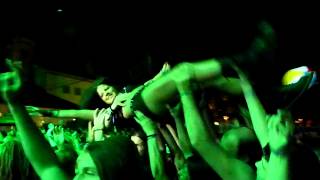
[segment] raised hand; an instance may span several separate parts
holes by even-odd
[[[130,93],[121,93],[117,95],[114,100],[111,106],[111,109],[114,110],[119,106],[122,107],[126,105],[126,101],[130,95]]]
[[[135,117],[134,118],[139,125],[140,123],[140,125],[146,134],[146,135],[150,135],[155,133],[157,130],[157,126],[149,117],[145,116],[142,112],[138,111],[133,112],[135,113]]]
[[[293,124],[291,115],[289,112],[282,110],[278,110],[277,114],[271,116],[268,121],[268,128],[269,142],[270,148],[272,152],[281,152],[285,151],[288,146],[290,141],[290,137],[292,136],[294,128],[294,124]]]
[[[0,90],[3,97],[6,101],[9,101],[16,97],[20,92],[22,88],[22,79],[19,67],[16,66],[11,59],[6,59],[6,63],[9,68],[11,71],[10,72],[2,73],[0,75]]]
[[[259,34],[258,35],[254,40],[252,47],[255,51],[257,53],[259,53],[267,51],[275,47],[276,45],[276,35],[274,30],[270,23],[269,23],[265,21],[261,21],[258,25]]]
[[[104,129],[104,127],[109,127],[110,125],[110,113],[107,108],[106,110],[105,108],[99,109],[97,108],[94,113],[94,119],[93,124],[94,122],[94,128],[97,129]]]
[[[55,126],[52,132],[54,142],[58,145],[56,146],[61,146],[63,145],[65,140],[64,129],[62,126]]]

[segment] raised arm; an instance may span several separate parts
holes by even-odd
[[[77,109],[56,109],[44,110],[38,109],[36,111],[44,116],[54,117],[63,118],[77,118],[83,120],[89,120],[87,121],[93,120],[94,110],[84,109],[79,110]]]
[[[266,177],[267,180],[287,180],[291,178],[289,178],[290,172],[290,164],[289,157],[290,145],[291,139],[293,134],[294,126],[291,115],[288,111],[278,110],[278,113],[275,115],[273,115],[268,123],[268,127],[269,143],[271,152],[269,161],[268,166]]]
[[[217,172],[222,179],[255,179],[253,170],[245,163],[230,156],[220,145],[216,143],[211,135],[208,130],[208,127],[201,115],[199,111],[191,89],[190,82],[182,79],[178,84],[178,92],[179,92],[183,109],[186,123],[187,131],[189,135],[190,141],[193,147],[201,156],[211,167],[211,168]]]
[[[169,110],[169,111],[175,122],[176,128],[177,130],[178,140],[181,150],[184,155],[185,158],[192,156],[192,148],[189,137],[181,116],[180,117],[181,104],[178,104],[176,107],[172,108],[168,105],[167,107]]]
[[[4,99],[8,105],[11,112],[16,123],[16,126],[19,132],[22,145],[25,153],[30,162],[41,179],[49,180],[52,179],[68,179],[66,174],[59,166],[58,160],[55,155],[49,144],[44,137],[40,131],[33,122],[31,118],[23,105],[19,101],[18,94],[21,90],[22,84],[21,78],[17,69],[13,66],[11,61],[8,61],[9,67],[14,71],[11,72],[0,74],[1,90]]]
[[[262,148],[266,146],[268,142],[267,125],[267,114],[262,104],[256,94],[252,86],[247,78],[243,72],[238,67],[234,66],[234,68],[237,72],[241,80],[241,84],[243,91],[244,96],[247,103],[248,108],[253,127]]]
[[[154,122],[139,111],[135,111],[135,117],[136,121],[140,124],[143,130],[147,136],[147,142],[149,158],[151,170],[152,174],[155,179],[163,180],[168,179],[168,178],[165,171],[164,161],[158,144],[159,135],[157,127]]]

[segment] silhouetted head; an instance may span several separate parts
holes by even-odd
[[[144,179],[148,176],[144,174],[142,162],[139,156],[137,149],[132,141],[128,137],[120,135],[115,135],[108,138],[104,141],[94,142],[88,145],[83,152],[79,156],[77,160],[76,176],[75,179],[81,178],[98,177],[103,180],[104,179],[127,179],[128,176],[131,179]]]

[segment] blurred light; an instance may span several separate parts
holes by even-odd
[[[73,117],[72,121],[76,121],[75,117],[74,119]]]
[[[219,122],[215,121],[214,124],[215,125],[219,126],[221,124]]]
[[[299,124],[303,122],[303,120],[304,119],[300,118],[294,121],[294,122],[298,124]]]
[[[229,116],[223,116],[223,118],[226,122],[227,121],[229,120]]]
[[[57,12],[62,12],[64,10],[61,9],[57,9]]]

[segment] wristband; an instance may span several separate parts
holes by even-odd
[[[273,150],[272,149],[271,154],[278,156],[283,157],[288,155],[288,150],[286,149],[282,149],[280,150]]]
[[[157,136],[157,134],[149,134],[151,135],[147,135],[147,140],[151,139],[152,138]]]

